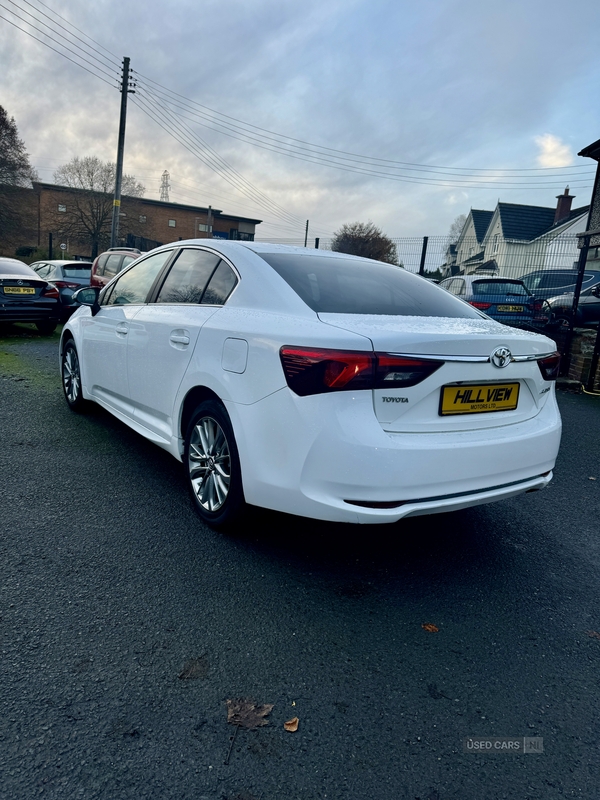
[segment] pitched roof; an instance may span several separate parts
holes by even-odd
[[[546,207],[532,206],[499,202],[498,206],[502,227],[503,234],[505,239],[532,240],[551,227],[554,221],[555,209]]]
[[[482,242],[494,212],[492,211],[471,209],[471,214],[475,230],[477,241]]]
[[[484,255],[485,251],[483,250],[480,252],[472,256],[463,262],[463,266],[471,265],[478,262],[483,262]]]

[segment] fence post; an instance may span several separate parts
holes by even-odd
[[[424,270],[426,254],[427,253],[428,237],[424,235],[423,240],[422,249],[419,270],[419,275],[424,275]]]
[[[590,236],[585,234],[579,234],[579,238],[584,240],[579,255],[577,280],[574,289],[572,309],[564,347],[566,364],[562,369],[563,374],[568,375],[571,359],[571,351],[572,347],[573,333],[580,295],[584,277],[588,254]]]

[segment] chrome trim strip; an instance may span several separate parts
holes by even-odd
[[[438,361],[467,362],[476,362],[483,363],[491,361],[489,356],[469,356],[435,355],[416,353],[393,353],[388,353],[389,355],[414,359],[416,358],[420,358]]]
[[[408,358],[421,358],[436,361],[452,362],[475,363],[490,363],[490,356],[474,356],[436,355],[416,353],[402,353],[390,352],[389,355]],[[511,362],[525,362],[542,360],[553,355],[555,351],[547,353],[517,356],[511,356]]]

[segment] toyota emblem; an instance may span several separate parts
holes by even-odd
[[[507,347],[503,346],[495,349],[492,353],[490,358],[491,362],[495,367],[500,368],[504,368],[513,360],[511,351]]]

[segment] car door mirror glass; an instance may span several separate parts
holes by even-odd
[[[92,310],[92,314],[95,315],[99,309],[98,296],[100,292],[100,287],[85,287],[78,290],[72,295],[72,300],[75,304],[89,306]]]

